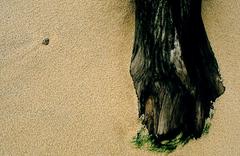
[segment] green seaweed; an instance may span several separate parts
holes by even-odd
[[[160,144],[156,144],[155,141],[154,137],[150,136],[147,129],[143,126],[137,133],[137,134],[134,138],[133,136],[133,141],[132,141],[136,147],[142,149],[146,149],[153,152],[170,153],[174,151],[178,146],[185,145],[190,139],[191,138],[183,139],[182,134],[180,134],[175,138],[171,140],[165,140],[160,142]]]
[[[204,128],[202,134],[203,135],[205,135],[209,133],[209,130],[211,126],[211,120],[213,117],[214,113],[214,109],[210,109],[209,118],[206,119]]]
[[[187,138],[183,137],[183,135],[182,133],[176,136],[178,137],[175,138],[170,140],[166,140],[162,141],[161,142],[156,144],[156,142],[153,136],[149,135],[148,131],[145,126],[142,125],[140,129],[138,131],[136,136],[134,136],[132,142],[137,148],[142,149],[143,149],[154,152],[166,153],[170,153],[177,149],[178,147],[182,147],[192,139],[194,139],[194,137],[191,137],[191,136]],[[209,133],[210,125],[211,127],[211,122],[210,122],[213,116],[213,110],[211,110],[210,113],[209,118],[206,120],[204,128],[202,132],[202,135],[205,135]]]

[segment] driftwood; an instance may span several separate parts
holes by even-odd
[[[182,133],[184,137],[192,137],[197,138],[201,136],[206,120],[209,116],[209,111],[217,97],[224,93],[225,88],[223,85],[219,71],[217,62],[207,37],[201,15],[201,0],[135,0],[135,17],[136,21],[135,32],[135,39],[133,52],[131,62],[130,72],[132,77],[139,102],[139,117],[144,115],[144,124],[151,135],[159,141],[173,138]]]

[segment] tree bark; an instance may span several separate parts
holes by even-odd
[[[224,93],[225,89],[219,71],[217,62],[207,37],[201,15],[201,0],[135,0],[135,19],[136,19],[134,47],[131,62],[130,71],[139,102],[139,117],[144,115],[144,123],[150,134],[159,140],[171,139],[181,133],[186,137],[193,137],[197,138],[201,136],[205,124],[205,120],[209,117],[209,111],[217,97]]]

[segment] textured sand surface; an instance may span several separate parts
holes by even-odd
[[[130,155],[162,155],[146,151],[135,149],[130,142],[137,129],[137,102],[130,75],[129,70],[134,31],[134,17],[132,7],[128,0],[37,0],[33,1],[29,0],[22,1],[18,0],[0,0],[0,7],[0,140],[0,155],[12,155],[16,156],[25,155],[117,155],[121,156]],[[240,40],[240,28],[239,24],[240,18],[240,0],[204,0],[203,15],[208,34],[219,64],[226,88],[226,93],[215,103],[216,109],[215,114],[209,134],[197,141],[192,141],[184,147],[171,154],[179,156],[240,156],[240,54],[239,50]],[[43,37],[50,37],[49,45],[42,45]]]

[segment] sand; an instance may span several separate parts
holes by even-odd
[[[134,15],[131,3],[127,0],[37,0],[33,1],[29,0],[22,1],[14,0],[0,0],[0,7],[0,127],[0,155],[6,156],[37,155],[105,155],[123,156],[142,155],[162,155],[137,149],[130,143],[138,128],[137,119],[137,100],[129,72],[129,68],[134,34]],[[240,1],[234,0],[205,0],[203,6],[203,15],[208,34],[220,67],[226,89],[225,94],[217,100],[215,114],[209,134],[196,141],[193,141],[171,154],[179,156],[236,156],[240,155],[240,60],[239,50],[240,40],[240,15]],[[44,38],[49,38],[49,44],[43,46],[42,42]]]

